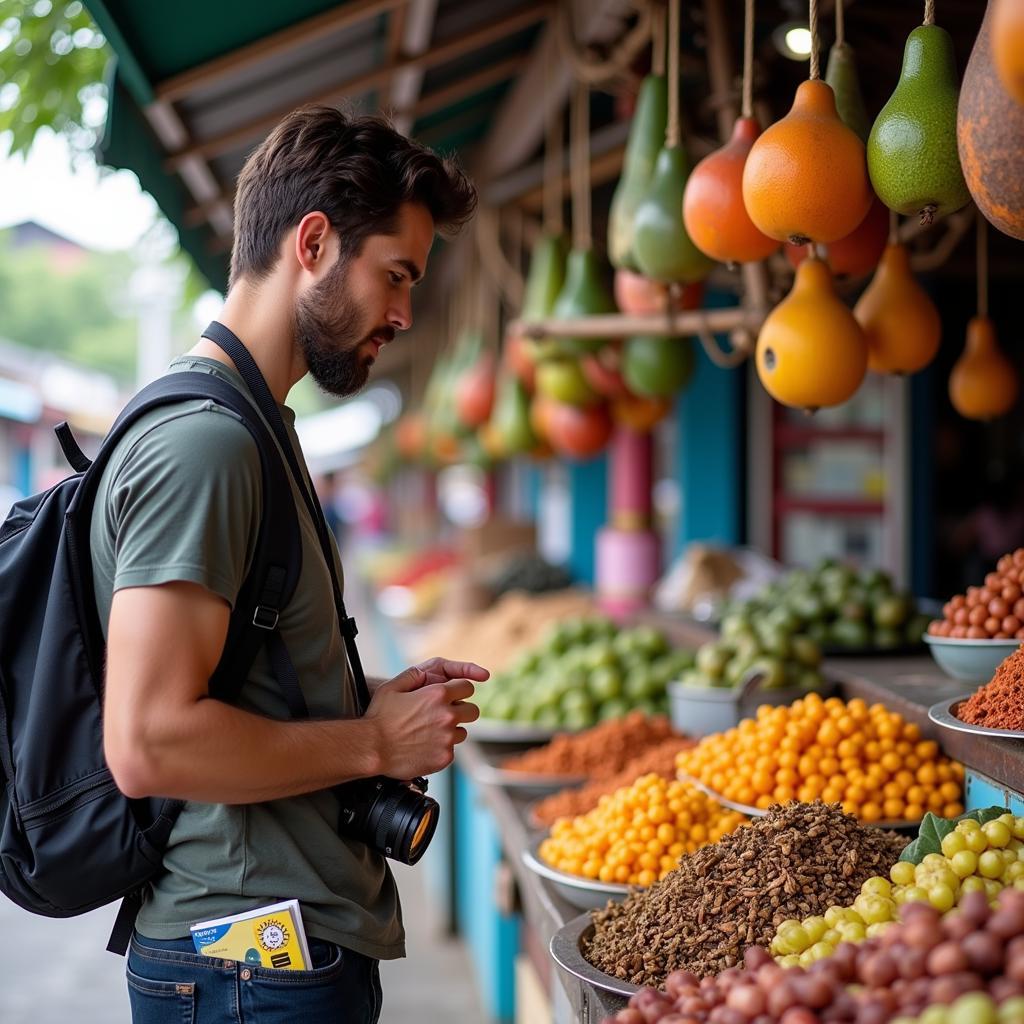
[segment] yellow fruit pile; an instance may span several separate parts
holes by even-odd
[[[563,872],[601,881],[647,886],[662,878],[675,868],[681,856],[719,839],[746,821],[742,814],[727,810],[692,786],[649,773],[630,785],[602,797],[597,807],[585,815],[558,819],[539,849],[540,859]]]
[[[677,769],[698,780],[727,799],[762,809],[792,800],[840,802],[846,812],[865,822],[921,819],[927,810],[951,819],[962,813],[963,766],[940,755],[937,742],[922,739],[919,727],[881,704],[868,705],[862,700],[823,699],[812,692],[787,707],[760,706],[754,719],[747,719],[725,733],[708,736],[695,747],[677,755]]]

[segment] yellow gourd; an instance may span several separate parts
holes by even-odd
[[[949,380],[949,393],[954,408],[966,419],[987,420],[1003,415],[1014,405],[1018,392],[1018,382],[1016,370],[999,349],[993,323],[987,315],[977,315],[968,323],[966,347],[954,367]]]
[[[769,315],[761,328],[756,349],[756,362],[759,378],[770,395],[782,404],[811,411],[843,403],[856,392],[865,375],[867,367],[867,347],[860,325],[836,293],[831,273],[826,263],[818,259],[807,259],[798,267],[792,291]]]
[[[941,334],[941,320],[937,309],[911,273],[908,250],[902,245],[890,244],[885,249],[874,277],[854,308],[854,315],[864,332],[868,348],[868,368],[877,373],[908,374],[921,370],[931,362],[938,350]]]

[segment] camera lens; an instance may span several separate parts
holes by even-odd
[[[405,863],[413,864],[422,856],[429,844],[437,825],[439,809],[438,803],[410,785],[384,786],[370,811],[367,824],[374,839],[374,845],[387,856]]]

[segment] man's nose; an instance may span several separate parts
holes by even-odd
[[[406,292],[403,297],[394,301],[388,312],[387,322],[398,331],[403,331],[411,328],[412,320],[411,296]]]

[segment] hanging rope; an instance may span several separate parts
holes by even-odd
[[[613,50],[606,60],[596,60],[580,53],[575,42],[569,4],[558,4],[555,15],[555,29],[557,42],[576,80],[599,86],[618,78],[631,81],[635,79],[630,67],[650,40],[652,33],[651,5],[645,4],[641,7],[636,24]]]
[[[743,118],[750,118],[753,113],[753,56],[754,34],[754,0],[746,0],[745,9],[744,36],[744,45],[741,114]],[[843,0],[839,0],[840,5]]]
[[[543,169],[543,225],[545,233],[553,235],[561,235],[564,226],[563,219],[562,175],[563,163],[563,120],[560,106],[554,98],[554,89],[550,87],[550,73],[546,66],[545,76],[547,87],[548,114],[545,139]]]
[[[588,251],[592,245],[590,196],[589,137],[589,89],[585,83],[577,82],[575,88],[572,110],[571,127],[572,144],[571,159],[571,174],[573,185],[573,228],[574,248]]]
[[[977,251],[977,311],[980,316],[988,316],[988,264],[987,221],[979,209],[976,213]]]
[[[836,41],[836,45],[841,47],[845,42],[844,5],[844,0],[836,0],[835,19]]]
[[[652,3],[651,21],[652,63],[652,74],[662,78],[665,74],[666,52],[666,39],[665,10],[662,2]]]
[[[525,287],[523,277],[516,264],[509,261],[502,249],[500,235],[500,213],[491,207],[481,206],[478,210],[475,220],[475,234],[479,259],[492,286],[497,288],[505,305],[511,309],[517,309],[521,306]]]
[[[934,0],[925,0],[924,20],[923,24],[927,26],[933,25],[935,22],[935,4]]]
[[[889,214],[889,226],[888,245],[894,245],[899,243],[899,218],[897,212],[890,209]]]
[[[668,24],[668,115],[666,133],[666,147],[676,147],[680,144],[679,99],[680,4],[680,0],[669,0]]]
[[[722,351],[706,323],[695,332],[701,345],[711,362],[722,368],[729,369],[737,367],[749,358],[754,348],[754,340],[750,332],[745,328],[738,328],[730,333],[731,351]]]
[[[820,79],[819,56],[818,21],[818,0],[809,0],[809,28],[811,36],[811,44],[809,78],[814,81]]]

